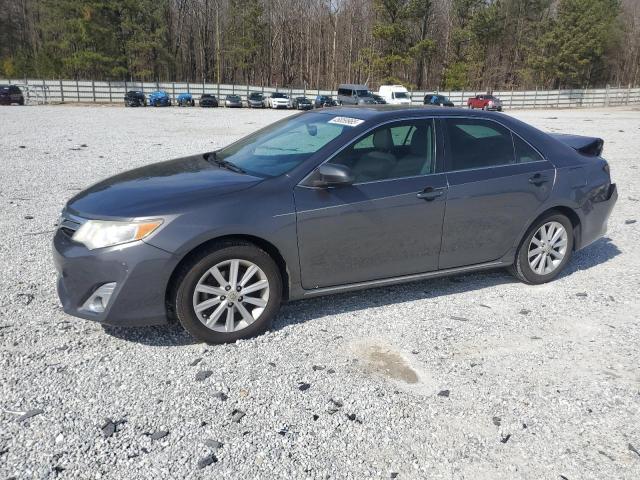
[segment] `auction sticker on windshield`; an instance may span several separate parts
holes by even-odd
[[[354,127],[364,123],[364,120],[359,119],[355,118],[338,116],[339,117],[335,117],[327,122],[329,123]]]

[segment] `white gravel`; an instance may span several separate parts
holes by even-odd
[[[566,274],[552,284],[536,287],[521,285],[501,270],[299,302],[284,307],[272,331],[255,339],[217,347],[196,344],[178,327],[115,330],[65,315],[59,308],[49,247],[54,225],[66,198],[99,179],[143,164],[212,149],[289,113],[271,111],[51,106],[0,108],[0,380],[0,479],[62,478],[157,479],[195,478],[476,479],[640,479],[640,303],[640,110],[514,111],[516,116],[548,130],[601,136],[621,196],[611,218],[608,236],[575,256]]]

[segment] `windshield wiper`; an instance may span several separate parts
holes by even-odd
[[[206,160],[214,163],[220,167],[224,168],[237,173],[245,174],[246,171],[229,161],[222,159],[218,159],[215,151],[205,154],[204,157]]]

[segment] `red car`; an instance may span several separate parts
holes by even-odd
[[[488,94],[484,94],[480,95],[477,95],[468,99],[467,104],[468,108],[474,109],[477,108],[484,110],[491,110],[502,111],[502,103],[499,98],[493,96]]]

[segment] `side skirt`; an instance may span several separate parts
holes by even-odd
[[[305,290],[303,294],[303,298],[307,298],[366,289],[386,286],[412,282],[428,279],[442,277],[462,273],[499,268],[506,267],[511,263],[499,260],[485,263],[462,267],[458,267],[430,272],[389,278],[336,286],[319,288],[311,290]]]

